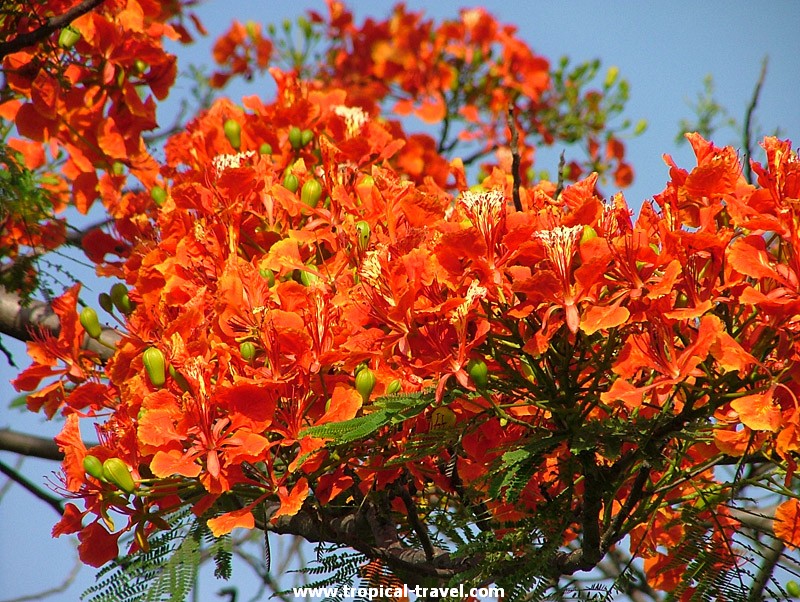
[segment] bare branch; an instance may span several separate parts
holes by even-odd
[[[0,461],[0,471],[32,494],[37,498],[45,502],[57,512],[61,516],[64,510],[62,505],[62,501],[58,498],[49,494],[32,482],[27,479],[15,470],[4,463]]]
[[[33,340],[32,332],[39,328],[57,336],[60,329],[60,325],[58,317],[53,311],[49,304],[41,301],[34,300],[24,306],[19,295],[0,286],[0,334],[4,334],[24,342]],[[123,336],[113,328],[104,328],[102,333],[98,340],[86,336],[82,347],[96,353],[101,359],[106,360],[112,356],[116,345]]]
[[[766,75],[768,63],[768,57],[765,57],[762,62],[760,74],[755,87],[751,101],[746,110],[743,132],[744,139],[743,144],[745,156],[743,161],[744,165],[744,174],[747,181],[752,184],[752,170],[750,165],[750,161],[752,156],[752,140],[751,123],[753,114],[759,99],[760,93],[764,83]]]
[[[61,461],[65,457],[53,439],[46,438],[15,432],[8,429],[0,429],[0,450],[13,452],[24,456],[33,457],[50,460]]]
[[[65,27],[77,18],[99,6],[105,0],[84,0],[63,14],[49,18],[42,26],[32,31],[17,36],[5,42],[0,43],[0,60],[7,55],[18,51],[35,44],[45,39],[56,31]]]
[[[520,186],[521,182],[520,171],[520,165],[521,159],[519,149],[519,134],[516,124],[514,120],[513,109],[509,107],[507,118],[509,127],[511,131],[511,142],[510,146],[512,154],[512,171],[513,183],[512,196],[515,209],[519,212],[523,212],[520,195]]]

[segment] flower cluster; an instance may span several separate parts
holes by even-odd
[[[461,161],[448,162],[432,147],[420,155],[415,137],[381,115],[364,90],[323,86],[274,69],[278,89],[275,102],[246,98],[243,108],[220,99],[166,143],[164,163],[149,192],[126,192],[115,211],[117,243],[128,250],[123,261],[106,261],[102,250],[87,246],[101,273],[122,279],[100,303],[123,325],[122,339],[105,364],[82,344],[97,329],[90,316],[77,317],[77,285],[56,302],[60,334],[42,336],[29,347],[34,363],[14,381],[19,390],[32,391],[30,409],[67,415],[58,443],[64,452],[63,488],[73,499],[54,533],[79,533],[81,559],[97,567],[117,556],[119,535],[132,531],[134,549],[147,549],[149,536],[179,507],[190,506],[219,535],[256,524],[253,508],[268,501],[272,524],[306,510],[357,510],[369,499],[387,500],[391,524],[404,538],[419,536],[419,515],[432,520],[454,508],[499,536],[515,558],[541,543],[592,546],[602,555],[626,536],[656,588],[675,588],[686,562],[670,553],[692,537],[685,512],[710,529],[709,541],[729,541],[739,525],[728,504],[736,490],[714,468],[760,453],[787,485],[793,477],[799,437],[800,267],[800,161],[787,140],[765,139],[766,162],[752,165],[758,184],[746,182],[736,152],[690,134],[698,165],[684,170],[668,158],[670,182],[634,218],[622,194],[601,198],[595,173],[563,189],[547,180],[519,187],[519,211],[511,201],[519,175],[497,167],[471,190]],[[425,402],[394,411],[393,420],[338,440],[321,428],[386,412],[385,399],[409,399],[418,393]],[[416,52],[382,54],[385,74],[408,77],[432,38],[419,23],[425,39],[406,41]],[[800,546],[799,504],[782,499],[774,533],[790,545]],[[477,42],[496,33],[480,11],[462,14],[464,32]],[[93,421],[100,444],[86,449],[79,425]],[[725,563],[738,562],[730,547],[718,546]],[[352,60],[376,60],[374,50],[354,53]],[[349,22],[341,13],[332,25],[348,32]],[[575,571],[558,555],[553,565]],[[401,86],[432,86],[412,79]]]

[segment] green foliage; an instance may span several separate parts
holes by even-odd
[[[0,246],[0,286],[18,292],[25,301],[37,287],[36,264],[39,252],[35,247],[40,222],[53,221],[53,204],[49,193],[43,186],[45,182],[42,177],[26,167],[20,154],[0,140],[0,240],[11,240],[15,238],[4,235],[10,228],[22,232],[22,240],[16,239],[17,247]],[[30,251],[22,254],[20,248],[31,247]]]
[[[342,546],[324,543],[319,543],[316,548],[316,558],[309,566],[298,569],[297,573],[316,579],[309,583],[305,587],[314,588],[337,587],[342,593],[342,586],[353,584],[361,567],[365,565],[368,559],[361,553],[348,551]],[[343,596],[326,597],[320,602],[342,602]],[[277,592],[276,596],[286,596],[292,593],[290,589],[285,591]]]
[[[693,113],[693,119],[682,119],[679,124],[679,131],[675,139],[677,144],[686,144],[685,133],[696,132],[707,140],[713,138],[716,132],[724,128],[729,128],[736,132],[740,129],[738,123],[729,113],[726,108],[714,98],[714,86],[713,77],[709,74],[703,79],[703,90],[698,94],[695,102],[687,102]]]
[[[119,558],[102,569],[97,576],[98,583],[82,594],[81,599],[90,602],[176,602],[186,599],[195,584],[201,558],[202,541],[210,533],[201,519],[190,520],[190,513],[185,512],[173,517],[173,528],[151,538],[149,551],[136,553]],[[230,541],[219,540],[211,544],[210,551],[217,563],[217,576],[230,576]]]
[[[398,424],[419,414],[433,402],[433,391],[423,391],[414,393],[403,393],[382,397],[376,400],[370,407],[372,411],[368,414],[345,421],[310,427],[302,431],[301,436],[307,436],[331,440],[329,446],[333,447],[346,444],[365,439],[384,427]]]

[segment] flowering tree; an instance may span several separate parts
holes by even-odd
[[[188,3],[57,2],[7,13],[2,28],[20,33],[1,46],[5,79],[0,113],[7,121],[3,159],[19,199],[4,216],[2,239],[7,306],[36,289],[36,256],[67,242],[66,224],[57,214],[67,203],[84,212],[100,198],[110,223],[81,235],[80,243],[100,275],[119,279],[97,303],[117,325],[104,327],[77,283],[51,303],[56,321],[31,330],[13,310],[4,331],[27,340],[33,363],[13,380],[32,410],[65,420],[56,442],[63,461],[58,492],[69,500],[53,535],[77,534],[82,561],[100,568],[124,553],[176,574],[170,600],[183,594],[181,566],[192,566],[207,535],[224,575],[229,532],[238,527],[292,535],[350,552],[327,564],[343,580],[355,575],[380,586],[501,585],[510,599],[565,595],[607,577],[634,599],[763,598],[797,593],[780,570],[800,541],[800,506],[793,487],[800,418],[797,390],[800,163],[789,142],[767,138],[751,184],[735,151],[689,134],[697,165],[683,168],[668,159],[671,181],[635,217],[621,192],[604,199],[599,179],[624,187],[632,177],[617,130],[608,123],[625,102],[626,86],[612,70],[595,90],[596,64],[552,67],[505,27],[477,8],[438,24],[398,6],[389,19],[356,24],[344,5],[331,0],[328,13],[298,20],[301,45],[252,24],[236,25],[216,44],[213,86],[269,68],[278,88],[274,98],[219,99],[166,141],[161,164],[151,157],[143,134],[155,127],[154,101],[165,96],[175,76],[175,61],[161,46],[162,36],[189,37],[183,24]],[[583,148],[583,159],[563,163],[555,183],[535,176],[534,147],[558,142]],[[409,133],[398,117],[414,115],[438,133]],[[99,444],[86,447],[80,426],[95,431]],[[471,187],[467,166],[480,163],[481,174]],[[21,192],[37,190],[36,205]]]

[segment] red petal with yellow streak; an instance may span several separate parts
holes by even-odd
[[[168,477],[177,474],[189,477],[195,477],[200,474],[201,468],[191,457],[186,458],[181,451],[173,450],[168,452],[158,451],[151,462],[150,467],[154,475],[160,478]]]
[[[343,385],[337,385],[331,397],[329,408],[316,424],[324,424],[332,422],[341,422],[355,417],[362,404],[362,400],[361,396],[354,388]]]
[[[772,390],[766,392],[742,397],[731,402],[731,406],[739,415],[740,421],[751,430],[776,432],[781,424],[781,415],[780,408],[773,403],[772,394]]]
[[[255,525],[253,513],[248,508],[238,509],[208,520],[207,524],[216,538],[229,533],[235,528],[253,529]]]
[[[69,414],[66,418],[63,429],[55,439],[60,449],[64,454],[64,459],[62,463],[62,468],[66,478],[66,487],[71,491],[78,491],[85,482],[85,471],[83,467],[83,461],[86,454],[86,448],[81,438],[79,426],[79,419],[77,414]]]
[[[293,516],[297,514],[301,508],[304,501],[307,497],[309,493],[309,487],[306,478],[301,478],[295,485],[289,493],[285,487],[279,487],[278,494],[281,505],[270,520],[274,523],[280,516]]]
[[[775,513],[774,534],[785,543],[793,548],[800,548],[800,502],[795,499],[789,499],[778,506]]]
[[[580,327],[588,336],[600,330],[616,327],[626,322],[630,315],[629,311],[618,303],[610,306],[592,306],[585,312],[581,320]]]

